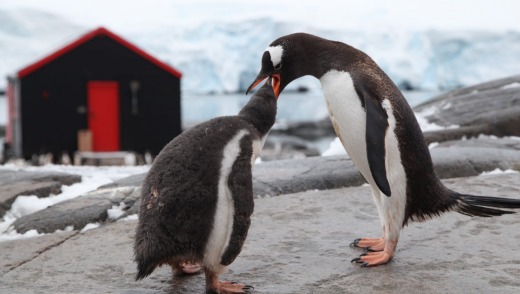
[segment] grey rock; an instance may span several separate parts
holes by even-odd
[[[135,187],[122,187],[124,188],[101,189],[88,193],[83,196],[58,203],[45,209],[36,212],[22,217],[16,220],[11,226],[19,233],[24,233],[30,230],[34,229],[41,233],[51,233],[57,230],[62,230],[71,225],[76,230],[80,230],[90,223],[102,222],[106,221],[108,216],[107,210],[114,206],[118,206],[123,201],[129,208],[134,204],[135,200],[127,197],[133,194]]]
[[[470,147],[443,147],[431,149],[431,154],[435,164],[435,172],[441,179],[472,176],[478,175],[486,171],[491,171],[497,168],[504,170],[510,169],[520,171],[520,150],[516,150],[500,148]]]
[[[22,265],[27,262],[29,262],[51,248],[57,246],[78,233],[77,231],[71,231],[69,232],[64,232],[40,236],[36,238],[29,238],[29,242],[25,239],[14,240],[9,242],[5,242],[1,243],[2,250],[0,250],[0,276]]]
[[[108,184],[102,186],[98,189],[112,188],[123,187],[139,187],[146,176],[146,172],[141,174],[134,175],[120,179]]]
[[[255,197],[260,198],[300,192],[310,190],[324,190],[363,185],[364,180],[350,159],[345,156],[338,155],[325,157],[312,157],[296,160],[282,160],[266,162],[256,165],[253,170],[253,190]],[[72,225],[75,229],[79,230],[89,223],[107,221],[107,210],[124,202],[127,209],[120,218],[137,213],[139,208],[140,186],[146,174],[140,174],[120,180],[78,198],[69,200],[16,220],[13,226],[18,232],[25,232],[34,228],[39,232],[52,232]],[[520,170],[520,150],[504,148],[516,140],[501,139],[493,144],[491,139],[484,147],[469,146],[465,143],[440,146],[431,150],[437,176],[444,179],[449,178],[473,176],[499,168],[503,170],[509,169]]]
[[[412,224],[403,230],[394,260],[386,265],[373,268],[361,268],[350,263],[351,259],[360,255],[364,251],[349,247],[351,241],[360,237],[379,237],[381,224],[368,186],[320,191],[308,191],[271,198],[256,199],[252,223],[243,250],[222,279],[250,284],[255,287],[254,293],[418,293],[518,293],[520,268],[520,236],[518,232],[520,213],[490,218],[472,218],[454,213],[449,213],[430,221]],[[1,243],[3,256],[18,256],[20,251],[29,252],[21,263],[0,258],[0,267],[9,269],[0,277],[0,292],[4,293],[204,293],[204,275],[174,278],[168,265],[156,269],[152,275],[138,282],[134,281],[136,269],[132,253],[133,238],[136,221],[106,223],[99,228],[65,238],[59,237],[54,244],[42,246],[35,238]],[[466,193],[512,197],[520,196],[520,173],[445,180],[449,188]]]
[[[0,170],[0,217],[2,217],[11,207],[17,196],[22,195],[34,195],[38,197],[47,197],[51,194],[57,194],[61,193],[61,185],[70,185],[81,181],[81,177],[77,175],[55,172],[34,172],[20,171]]]
[[[520,83],[520,75],[453,91],[437,97],[415,107],[414,111],[419,112],[432,107],[435,111],[431,115],[427,117],[428,121],[442,126],[459,125],[459,128],[435,131],[425,133],[425,138],[428,143],[459,139],[463,137],[474,137],[482,134],[495,135],[500,137],[505,136],[520,136],[520,87],[503,87],[515,83]]]
[[[322,190],[343,187],[361,185],[364,181],[350,159],[345,156],[331,156],[329,157],[311,157],[303,159],[291,160],[281,160],[262,163],[255,166],[253,170],[253,190],[255,196],[273,196],[304,191],[314,189]]]
[[[507,137],[501,138],[494,138],[484,137],[480,136],[482,137],[463,140],[452,140],[439,143],[435,148],[454,147],[471,147],[494,148],[505,149],[520,150],[520,138],[516,139],[511,138]]]
[[[328,117],[319,121],[303,122],[292,122],[282,126],[276,126],[270,131],[270,135],[286,135],[293,136],[301,138],[305,140],[314,140],[318,138],[329,137],[335,137],[335,133],[331,122]]]
[[[261,154],[262,161],[270,161],[284,159],[295,159],[315,156],[319,156],[320,154],[319,150],[313,146],[311,142],[308,141],[295,136],[290,135],[270,134],[266,140],[263,148]]]

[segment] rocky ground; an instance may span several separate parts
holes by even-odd
[[[346,293],[361,291],[372,293],[517,293],[520,283],[517,278],[520,273],[520,253],[519,214],[488,219],[472,218],[452,213],[426,223],[416,224],[404,230],[395,260],[387,266],[362,270],[348,262],[362,252],[347,246],[356,237],[375,236],[379,233],[377,213],[368,188],[347,156],[333,156],[271,161],[254,166],[255,213],[246,246],[225,278],[255,285],[256,293]],[[163,267],[143,282],[134,282],[135,266],[132,262],[131,245],[136,220],[122,221],[125,217],[135,214],[139,205],[139,185],[144,178],[143,174],[122,179],[77,198],[65,201],[16,220],[11,227],[21,233],[34,230],[48,235],[0,243],[0,293],[203,293],[203,276],[172,278],[169,269]],[[482,172],[496,169],[520,171],[520,140],[514,136],[520,136],[520,76],[452,92],[417,107],[416,111],[426,113],[428,120],[441,126],[459,125],[459,128],[438,130],[424,133],[428,142],[433,142],[431,152],[437,174],[448,186],[465,193],[520,198],[520,173],[479,176]],[[67,185],[80,181],[80,176],[57,173],[0,171],[0,217],[6,212],[18,195],[36,195],[44,198]],[[300,139],[280,140],[280,133],[275,132],[265,155],[277,157],[276,152],[287,152],[289,159],[313,154]],[[321,121],[319,130],[312,130],[313,126],[289,126],[287,134],[311,138],[315,135],[328,136],[329,126]],[[125,213],[116,219],[108,218],[107,210],[114,206],[124,207]],[[80,232],[88,223],[102,223],[100,228]],[[71,226],[73,231],[53,233]],[[489,136],[476,136],[483,133]]]
[[[349,262],[363,252],[348,246],[357,237],[376,236],[380,233],[378,217],[367,186],[320,191],[314,190],[274,197],[256,199],[252,225],[243,251],[222,278],[252,284],[256,293],[467,293],[517,293],[520,286],[520,251],[519,214],[490,218],[474,218],[452,213],[424,223],[416,223],[404,229],[395,258],[390,264],[374,268],[361,268]],[[77,231],[50,234],[36,238],[1,243],[0,255],[0,293],[204,293],[203,275],[187,277],[173,277],[168,267],[157,269],[148,279],[134,282],[135,266],[132,260],[132,238],[137,221],[109,222],[101,227],[81,233]],[[513,197],[520,195],[520,173],[483,176],[444,181],[450,188],[467,193]]]

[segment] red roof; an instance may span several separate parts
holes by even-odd
[[[20,70],[17,74],[20,79],[28,75],[72,50],[97,36],[105,36],[109,37],[147,60],[178,78],[182,78],[182,74],[177,70],[147,53],[146,52],[103,27],[99,27],[76,40],[55,52],[36,62]]]

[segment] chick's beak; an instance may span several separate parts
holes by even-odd
[[[270,81],[268,81],[272,87],[276,98],[278,99],[278,97],[280,93],[280,76],[279,74],[275,74],[270,77]]]

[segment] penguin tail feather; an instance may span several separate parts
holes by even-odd
[[[135,277],[135,281],[140,280],[146,277],[152,273],[158,265],[154,262],[151,262],[143,260],[136,260],[137,264],[137,269],[138,271]]]
[[[502,209],[520,209],[520,200],[514,199],[495,197],[480,196],[461,194],[454,192],[454,197],[456,201],[455,211],[470,216],[489,217],[515,213],[514,211],[504,210]]]

